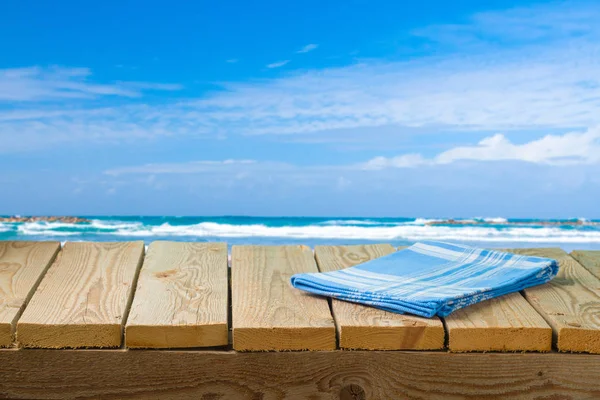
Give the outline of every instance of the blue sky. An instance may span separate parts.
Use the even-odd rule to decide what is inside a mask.
[[[0,11],[0,214],[305,215],[409,216],[600,217],[600,6],[598,2],[437,1],[411,2],[388,1],[200,2],[4,2]]]

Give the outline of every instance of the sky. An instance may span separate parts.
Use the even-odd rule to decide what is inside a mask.
[[[64,1],[52,2],[23,0],[0,3],[0,215],[197,215],[454,217],[497,216],[523,218],[600,218],[600,23],[600,1],[441,1],[270,1],[242,2]]]

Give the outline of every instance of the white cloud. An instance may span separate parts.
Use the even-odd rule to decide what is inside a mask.
[[[108,84],[93,83],[89,81],[92,72],[87,68],[75,68],[53,67],[47,68],[32,67],[28,68],[0,69],[0,101],[17,101],[22,102],[94,98],[104,96],[138,97],[145,90],[180,90],[182,85],[141,82],[120,82]]]
[[[387,168],[410,168],[430,163],[419,154],[407,154],[391,158],[387,158],[382,156],[375,157],[362,165],[362,169],[369,170],[379,170]]]
[[[194,161],[179,163],[166,163],[148,164],[140,166],[124,167],[107,170],[104,174],[116,176],[127,174],[190,174],[206,172],[219,168],[232,166],[239,167],[244,167],[249,165],[256,164],[256,160],[240,160],[228,159],[221,161]]]
[[[600,123],[600,51],[600,26],[590,17],[600,13],[600,6],[589,5],[575,13],[558,4],[475,15],[466,25],[434,27],[427,28],[428,37],[446,41],[432,55],[403,62],[368,61],[347,67],[312,70],[271,80],[225,85],[225,90],[188,104],[200,110],[210,110],[210,115],[222,128],[249,134],[292,134],[361,128],[366,129],[386,126],[409,127],[426,127],[439,130],[492,130],[514,131],[520,129],[586,128]],[[456,50],[454,40],[463,44]],[[453,37],[448,30],[455,30]]]
[[[303,53],[307,53],[314,50],[318,48],[318,45],[316,44],[307,44],[296,52],[297,53],[301,54]]]
[[[0,72],[0,100],[11,100],[10,108],[0,108],[0,152],[15,151],[61,143],[94,142],[115,142],[163,136],[212,135],[302,134],[327,131],[341,136],[350,129],[363,130],[366,134],[382,127],[394,127],[400,132],[415,128],[452,132],[469,130],[515,132],[522,129],[539,132],[557,129],[568,131],[600,125],[600,25],[593,19],[600,14],[600,6],[593,3],[577,6],[564,3],[554,3],[528,8],[477,14],[461,25],[426,27],[418,34],[437,43],[430,55],[401,62],[367,60],[360,64],[343,67],[289,73],[281,78],[222,84],[221,89],[196,98],[169,100],[146,105],[139,96],[147,89],[173,90],[179,87],[171,85],[127,82],[104,84],[94,83],[88,68],[72,68],[4,70]],[[102,108],[92,108],[81,99],[98,97],[107,99]],[[398,163],[415,164],[413,159],[401,159]],[[115,96],[125,97],[114,103],[107,103]],[[285,65],[283,61],[267,66],[273,68]],[[26,101],[36,101],[34,107]]]
[[[312,187],[320,185],[324,185],[329,188],[334,186],[341,190],[349,186],[351,182],[338,174],[348,172],[354,173],[358,172],[356,166],[302,166],[284,162],[270,161],[240,160],[231,159],[220,161],[212,161],[202,160],[173,163],[159,163],[112,168],[104,171],[104,175],[108,176],[112,180],[117,179],[125,181],[140,180],[151,186],[161,185],[161,188],[174,182],[184,180],[193,185],[206,184],[225,187],[244,186],[276,187],[276,191],[284,187]],[[151,185],[148,181],[148,176],[154,176]]]
[[[424,166],[442,166],[462,161],[488,162],[493,161],[519,161],[545,165],[565,165],[600,164],[600,127],[581,132],[572,132],[561,135],[547,135],[541,138],[520,144],[513,143],[502,134],[497,134],[483,139],[473,146],[458,146],[442,152],[431,158],[416,153],[399,155],[395,157],[376,157],[364,163],[345,165],[323,165],[301,166],[285,163],[266,161],[228,159],[220,161],[209,161],[205,160],[174,163],[163,163],[115,168],[105,171],[105,174],[114,176],[132,174],[194,174],[212,172],[222,172],[244,174],[249,171],[264,174],[284,174],[297,173],[305,175],[362,170],[381,170],[393,168],[414,168]],[[337,185],[342,186],[350,182],[343,176],[338,176]]]
[[[270,69],[274,68],[278,68],[283,66],[289,63],[291,61],[289,60],[284,60],[282,61],[276,62],[266,65],[266,67]]]
[[[600,128],[595,128],[582,132],[573,132],[562,135],[547,135],[539,139],[521,144],[514,144],[502,134],[497,134],[483,139],[475,146],[460,146],[445,151],[430,159],[425,158],[419,154],[408,154],[390,158],[382,157],[377,157],[363,164],[362,168],[368,170],[379,170],[389,168],[408,168],[426,165],[440,165],[449,164],[459,161],[523,161],[537,164],[558,165],[592,164],[600,163]]]
[[[236,63],[240,60],[236,59],[230,59],[226,60],[226,63]]]
[[[480,45],[498,38],[520,43],[529,42],[539,42],[543,40],[558,40],[575,37],[580,38],[597,32],[594,26],[600,18],[600,8],[592,2],[570,1],[561,1],[516,8],[500,11],[494,11],[480,12],[470,16],[465,24],[449,24],[435,25],[417,29],[412,33],[436,42],[441,42],[459,44],[475,44]]]

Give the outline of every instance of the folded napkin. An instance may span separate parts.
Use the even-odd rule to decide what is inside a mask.
[[[324,273],[306,273],[292,275],[291,282],[294,287],[312,293],[363,304],[398,313],[409,313],[425,317],[439,316],[444,317],[456,310],[482,301],[548,282],[558,273],[558,265],[556,261],[548,258],[525,256],[440,242],[427,241],[414,244],[406,249],[346,269]]]

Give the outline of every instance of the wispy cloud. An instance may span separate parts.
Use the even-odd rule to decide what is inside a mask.
[[[314,50],[318,48],[318,45],[316,44],[308,44],[306,45],[297,51],[295,52],[299,54],[306,53],[307,53]]]
[[[91,71],[87,68],[75,68],[53,67],[48,68],[30,67],[31,68],[0,69],[0,101],[17,101],[21,102],[38,101],[45,101],[63,99],[70,99],[93,98],[104,96],[140,97],[144,90],[180,90],[182,85],[140,82],[119,82],[107,84],[96,83],[90,82]]]
[[[497,134],[483,139],[476,146],[461,146],[449,149],[430,159],[424,157],[420,154],[406,154],[391,158],[383,157],[376,157],[363,164],[363,169],[370,170],[379,170],[389,168],[409,168],[428,165],[445,165],[460,161],[476,161],[480,162],[493,161],[522,161],[536,164],[559,165],[593,164],[600,163],[600,128],[595,128],[582,132],[573,132],[562,135],[547,135],[541,138],[521,144],[514,144],[502,134]]]
[[[417,153],[405,154],[394,157],[376,157],[364,163],[335,165],[322,164],[303,166],[280,162],[237,159],[229,159],[220,161],[204,160],[173,163],[159,163],[115,168],[106,170],[105,174],[115,176],[137,174],[184,174],[221,173],[238,174],[244,172],[266,175],[281,174],[338,174],[348,172],[355,173],[359,171],[375,171],[389,169],[444,166],[462,161],[467,161],[481,163],[497,161],[515,161],[541,165],[561,166],[593,164],[600,164],[600,127],[580,132],[572,132],[561,135],[547,135],[541,138],[518,144],[512,142],[501,133],[480,140],[477,144],[469,146],[456,146],[429,158]],[[344,179],[343,183],[347,186],[348,182]]]
[[[207,160],[188,161],[173,163],[162,163],[138,165],[114,168],[104,171],[104,175],[111,179],[129,181],[141,178],[148,180],[152,177],[152,184],[159,182],[168,184],[183,180],[190,182],[195,186],[202,185],[233,187],[237,186],[284,187],[302,187],[324,185],[328,186],[337,185],[342,189],[350,185],[350,181],[344,181],[340,184],[339,178],[346,172],[362,172],[354,166],[301,166],[284,162],[235,159],[230,159],[221,161]]]
[[[235,59],[229,59],[224,62],[232,64],[235,63],[236,63],[240,60],[233,58]]]
[[[271,69],[274,68],[278,68],[283,66],[289,63],[291,61],[289,60],[284,60],[282,61],[276,62],[266,65],[266,67]]]
[[[600,17],[600,9],[594,2],[578,1],[557,1],[499,11],[478,12],[469,17],[466,23],[460,24],[443,24],[429,26],[414,30],[414,34],[435,42],[448,43],[463,45],[503,44],[509,41],[513,44],[519,44],[530,43],[539,44],[543,42],[586,37],[597,33],[596,22]]]
[[[205,160],[176,163],[167,163],[147,164],[139,166],[124,167],[116,168],[105,171],[105,174],[114,176],[132,174],[192,174],[206,172],[219,168],[228,167],[244,167],[258,163],[254,160],[240,160],[228,159],[221,161],[209,161]]]
[[[199,97],[145,105],[140,97],[145,89],[174,90],[176,85],[128,83],[94,83],[89,69],[81,68],[3,70],[0,74],[0,100],[38,101],[35,107],[19,105],[0,109],[0,151],[14,151],[25,148],[23,135],[40,147],[49,144],[83,141],[123,141],[160,136],[294,134],[326,132],[330,135],[342,136],[349,130],[363,130],[366,138],[373,129],[384,127],[401,131],[415,128],[454,132],[472,130],[512,133],[522,128],[544,134],[551,129],[566,131],[580,130],[600,125],[600,26],[594,22],[600,6],[590,3],[575,7],[564,2],[526,8],[478,14],[462,25],[426,27],[418,33],[438,46],[431,55],[402,62],[368,60],[356,65],[291,73],[281,78],[223,84],[221,90]],[[68,102],[69,98],[101,97],[106,98],[120,96],[122,101],[91,108]],[[281,67],[289,61],[268,64],[269,68]],[[454,44],[461,42],[460,51],[455,51]],[[63,99],[60,104],[42,102]],[[495,146],[508,145],[500,140]]]

